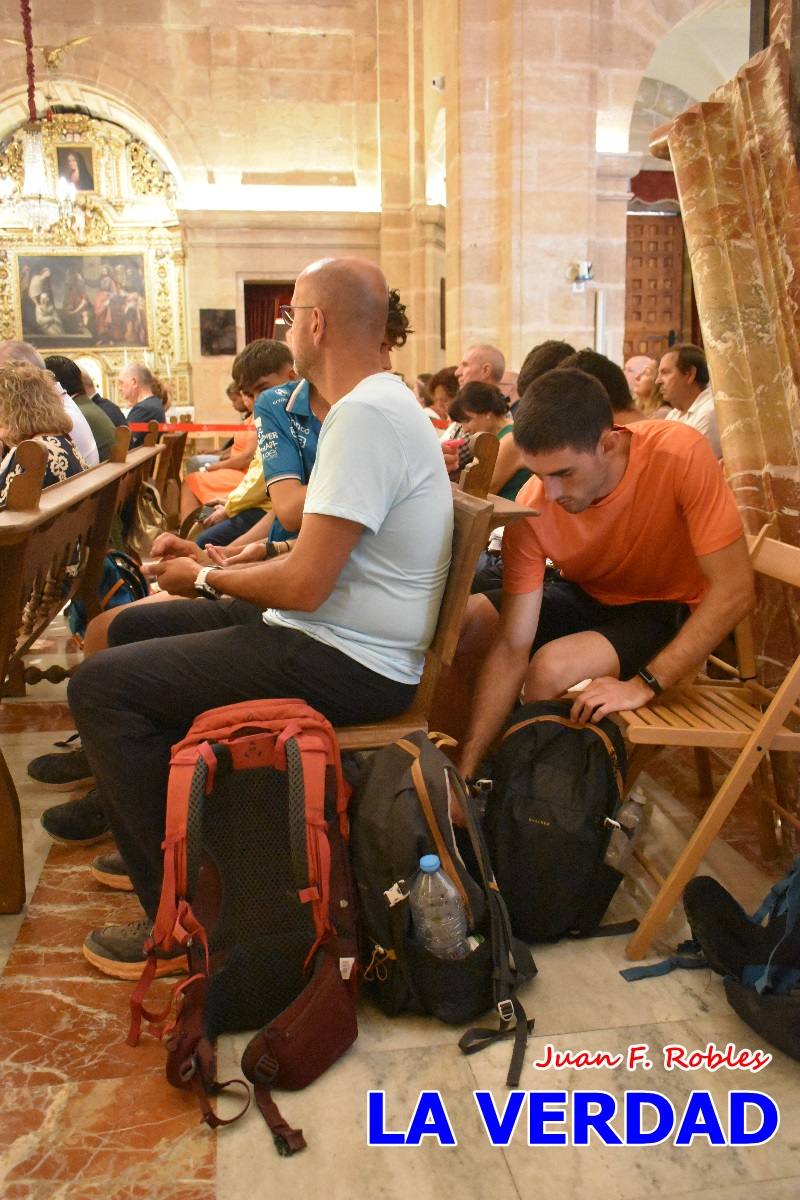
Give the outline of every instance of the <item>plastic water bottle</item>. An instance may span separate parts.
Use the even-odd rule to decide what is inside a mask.
[[[636,842],[641,831],[642,803],[632,796],[622,806],[614,822],[614,826],[605,857],[605,863],[624,873],[627,869]]]
[[[442,871],[439,857],[434,854],[422,856],[419,863],[420,869],[412,882],[409,894],[413,928],[416,939],[432,954],[443,959],[459,959],[467,956],[469,949],[467,940],[466,915],[460,895],[448,876]]]

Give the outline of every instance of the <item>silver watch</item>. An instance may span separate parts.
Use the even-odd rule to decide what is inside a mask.
[[[210,598],[216,599],[221,597],[221,593],[208,582],[208,577],[211,572],[221,569],[215,566],[204,566],[199,571],[195,579],[194,584],[195,589],[200,595],[204,595]]]

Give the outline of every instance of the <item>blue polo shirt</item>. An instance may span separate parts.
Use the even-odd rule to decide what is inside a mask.
[[[289,479],[297,479],[302,485],[307,485],[316,459],[318,440],[322,424],[310,409],[310,387],[306,380],[290,382],[267,390],[259,395],[254,408],[254,419],[265,480],[268,488],[270,484]],[[275,516],[269,537],[269,541],[285,541],[296,536],[296,532],[286,531]]]

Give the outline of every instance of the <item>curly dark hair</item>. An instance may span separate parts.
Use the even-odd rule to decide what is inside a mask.
[[[414,332],[410,325],[410,320],[406,313],[406,305],[402,303],[398,290],[393,288],[389,290],[388,311],[386,327],[386,337],[391,349],[405,346],[409,334]]]

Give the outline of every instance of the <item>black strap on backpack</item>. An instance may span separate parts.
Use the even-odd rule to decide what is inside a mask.
[[[506,1080],[507,1087],[518,1087],[529,1034],[533,1031],[535,1019],[529,1019],[516,993],[516,982],[513,971],[513,940],[508,913],[494,877],[483,838],[480,833],[472,799],[455,768],[447,770],[447,776],[461,807],[484,889],[488,900],[487,909],[493,958],[493,992],[499,1019],[499,1028],[474,1027],[467,1030],[459,1041],[459,1047],[464,1054],[473,1054],[502,1039],[514,1036],[514,1045]]]

